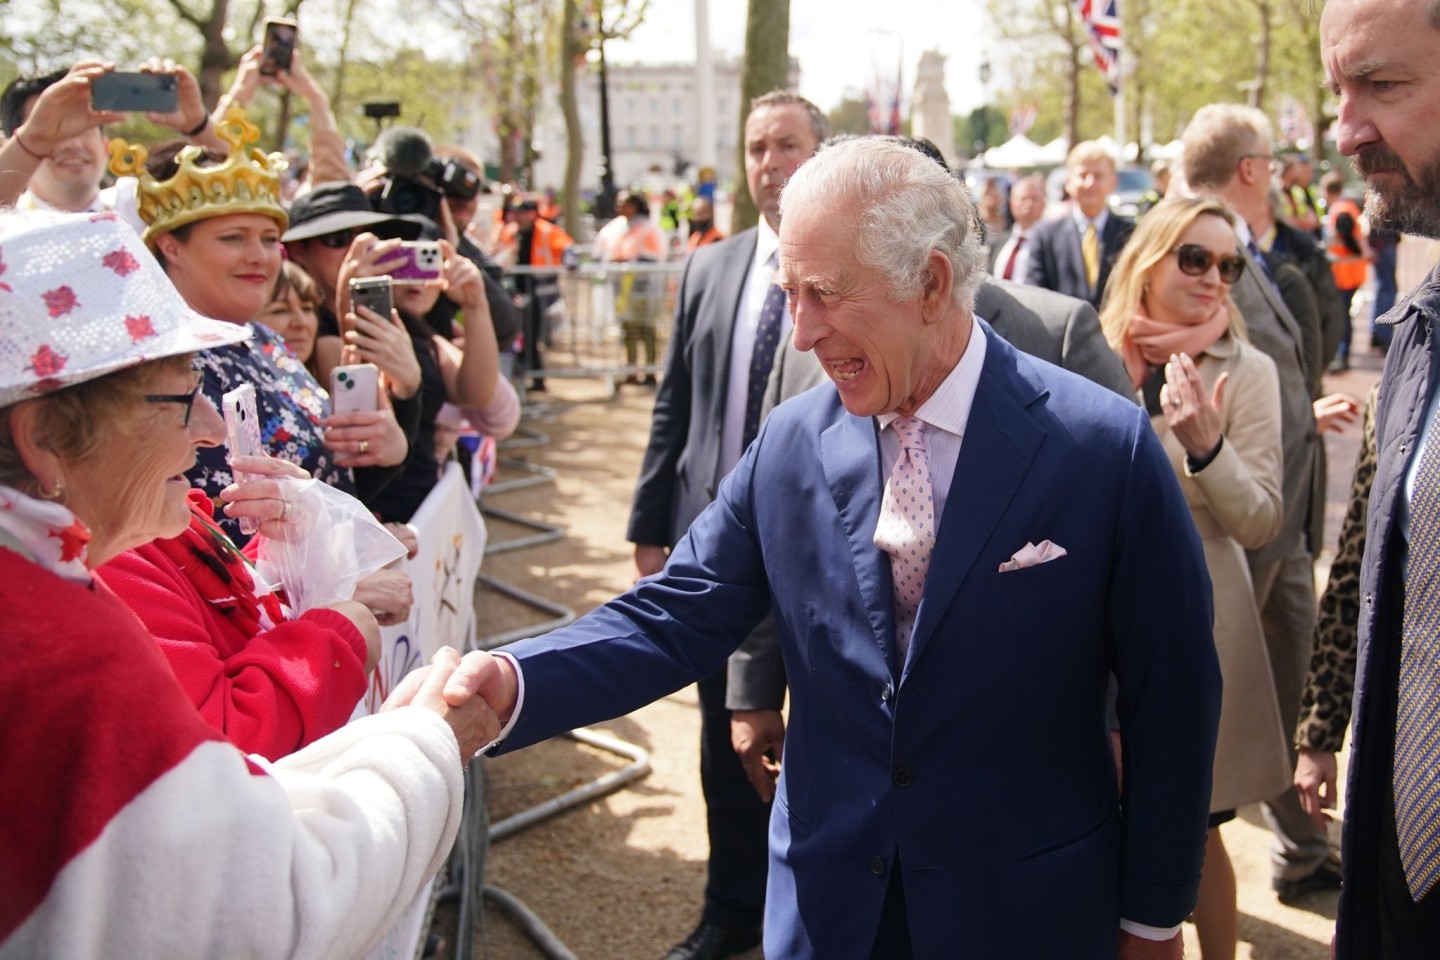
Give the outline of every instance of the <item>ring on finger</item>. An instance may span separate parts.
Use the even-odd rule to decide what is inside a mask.
[[[289,520],[291,514],[292,504],[287,500],[282,500],[281,510],[279,515],[276,519],[280,522],[284,522]]]
[[[359,452],[364,455],[368,450],[368,441],[362,439],[359,443]]]

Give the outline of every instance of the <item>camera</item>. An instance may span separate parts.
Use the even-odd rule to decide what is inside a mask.
[[[444,194],[428,175],[406,176],[393,174],[382,178],[380,190],[371,196],[372,205],[376,212],[397,216],[422,215],[436,223],[440,222],[440,205]]]

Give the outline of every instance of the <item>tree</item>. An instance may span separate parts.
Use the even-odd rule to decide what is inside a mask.
[[[783,88],[787,85],[789,68],[788,38],[789,34],[789,0],[748,0],[746,40],[742,69],[739,125],[742,131],[751,100],[772,90]],[[745,181],[742,177],[736,190],[732,218],[732,234],[751,227],[758,222],[758,213]],[[745,170],[746,143],[743,134],[739,137],[740,169]]]
[[[847,95],[828,115],[829,130],[833,134],[845,134],[866,135],[870,133],[869,108],[864,99]]]

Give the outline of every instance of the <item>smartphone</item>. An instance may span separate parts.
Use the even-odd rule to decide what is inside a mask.
[[[441,275],[442,254],[438,241],[406,241],[401,244],[399,256],[382,262],[390,265],[388,274],[395,283],[420,283],[439,279]]]
[[[264,76],[272,77],[283,71],[289,71],[294,50],[298,42],[298,24],[294,19],[272,18],[266,20],[264,34],[262,60],[259,72]]]
[[[359,411],[375,411],[378,404],[378,366],[369,363],[336,366],[331,372],[330,387],[334,413],[338,414]]]
[[[373,311],[386,321],[391,318],[393,307],[393,297],[392,278],[387,276],[352,278],[349,283],[352,310],[356,307],[363,306]]]
[[[222,395],[222,410],[227,432],[227,445],[231,459],[238,456],[266,456],[262,443],[254,387],[250,383],[242,385]],[[258,529],[258,520],[241,517],[238,522],[243,533],[254,534]],[[232,470],[236,483],[248,479],[250,475]]]
[[[178,103],[178,80],[175,75],[131,72],[107,72],[91,80],[92,107],[97,110],[168,113],[176,110]]]

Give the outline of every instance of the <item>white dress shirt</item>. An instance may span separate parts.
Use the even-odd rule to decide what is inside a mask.
[[[1030,231],[1020,228],[1017,223],[998,252],[995,262],[995,276],[1018,283],[1024,283],[1030,257]],[[1008,279],[1003,275],[1013,253],[1015,259],[1013,268]]]

